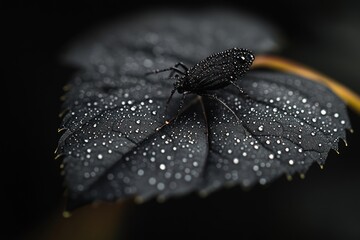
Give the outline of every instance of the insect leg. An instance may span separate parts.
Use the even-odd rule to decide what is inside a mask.
[[[205,130],[205,134],[208,134],[208,121],[205,108],[202,97],[199,95],[198,97],[200,102],[204,118],[206,127]]]
[[[184,63],[180,62],[176,63],[174,66],[176,67],[181,66],[186,72],[188,69],[188,68]]]
[[[169,71],[173,71],[178,73],[182,75],[186,74],[177,68],[175,67],[171,67],[169,68],[161,69],[157,69],[146,73],[146,75],[155,74],[162,72]]]
[[[187,94],[187,92],[184,92],[181,99],[178,110],[177,109],[177,113],[175,117],[174,122],[175,123],[179,115],[181,110],[183,107],[185,100],[185,98]]]
[[[185,73],[181,72],[179,72],[181,70],[177,69],[177,70],[172,69],[170,75],[169,73],[169,77],[167,78],[172,79],[175,74],[175,79],[178,79],[179,75],[177,75],[180,73],[181,75],[185,75]],[[175,73],[179,73],[177,74]]]
[[[244,90],[238,85],[233,81],[230,80],[230,83],[233,85],[239,90],[240,94],[246,98],[250,98],[249,97],[245,91],[244,93]]]
[[[171,92],[171,93],[166,103],[165,111],[164,112],[164,116],[166,117],[168,106],[172,97],[176,90],[176,88],[174,88]]]
[[[174,70],[173,68],[171,74],[170,72],[169,78],[172,78],[173,77],[175,73],[180,73],[178,72],[181,70],[177,67],[181,66],[185,71],[186,72],[182,72],[179,74],[184,75],[185,75],[187,70],[188,70],[187,66],[183,63],[181,62],[179,62],[175,64],[174,67],[175,69],[179,70],[179,71]],[[179,76],[175,75],[175,79],[176,78]]]
[[[239,123],[241,122],[237,115],[235,113],[225,102],[220,99],[214,94],[201,94],[201,96],[204,96],[209,97],[216,100],[226,107],[235,117]]]

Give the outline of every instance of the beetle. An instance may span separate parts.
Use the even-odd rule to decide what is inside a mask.
[[[242,48],[235,48],[237,47],[210,55],[193,66],[189,68],[182,62],[178,62],[174,66],[167,68],[154,70],[146,74],[156,74],[161,72],[170,71],[169,79],[175,79],[174,87],[167,101],[166,109],[173,95],[177,91],[183,95],[178,112],[182,107],[186,95],[191,93],[212,98],[216,100],[226,107],[235,116],[238,121],[240,121],[233,110],[223,101],[214,94],[210,93],[209,91],[223,88],[231,84],[235,86],[242,95],[246,95],[242,89],[235,82],[242,77],[249,69],[255,58],[254,54],[250,50]]]

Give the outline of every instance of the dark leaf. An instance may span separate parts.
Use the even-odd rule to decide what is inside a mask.
[[[257,183],[265,184],[284,174],[305,173],[313,162],[323,164],[330,149],[337,149],[339,138],[345,139],[345,128],[351,128],[344,103],[327,88],[317,83],[297,76],[280,73],[253,71],[236,83],[247,93],[245,98],[233,85],[213,92],[236,113],[241,122],[226,108],[211,98],[189,95],[180,116],[169,124],[164,124],[165,120],[176,116],[180,95],[176,93],[169,107],[168,117],[163,116],[167,100],[174,84],[164,75],[145,76],[146,72],[155,68],[168,67],[179,61],[193,63],[210,53],[240,44],[244,47],[252,48],[260,52],[272,48],[262,48],[262,41],[269,43],[268,31],[256,22],[242,21],[248,19],[232,15],[222,18],[213,14],[193,15],[184,19],[179,15],[158,15],[154,18],[147,17],[125,24],[111,35],[109,31],[88,41],[87,49],[74,49],[71,60],[83,65],[86,69],[77,75],[71,83],[72,89],[67,93],[64,108],[68,110],[63,119],[63,126],[66,130],[59,141],[59,153],[64,155],[65,180],[69,195],[68,210],[98,200],[111,201],[133,197],[140,201],[156,196],[162,199],[195,191],[207,193],[225,185],[236,184],[247,188]],[[243,40],[244,32],[249,33],[249,40]],[[169,21],[159,21],[168,17]],[[222,32],[214,36],[217,31]]]
[[[66,61],[83,67],[91,68],[95,65],[103,70],[116,68],[112,70],[124,72],[132,71],[139,72],[139,67],[160,68],[172,66],[180,60],[186,63],[194,63],[205,58],[212,53],[218,52],[235,47],[251,49],[255,53],[274,52],[280,48],[282,39],[278,30],[266,22],[247,14],[225,10],[208,10],[188,12],[170,11],[158,11],[138,14],[129,19],[111,22],[107,25],[103,25],[90,33],[84,34],[82,38],[72,44],[70,50],[64,54]]]

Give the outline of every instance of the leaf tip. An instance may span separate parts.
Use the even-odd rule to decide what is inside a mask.
[[[59,154],[58,154],[53,158],[56,160],[58,160],[61,156],[65,155],[61,153]],[[58,150],[55,150],[55,155],[57,151]]]
[[[65,114],[66,113],[70,110],[69,109],[65,109],[61,111],[58,115],[59,118],[62,118]]]
[[[66,95],[62,95],[61,97],[60,95],[60,101],[65,101],[66,99]]]
[[[63,217],[65,218],[69,218],[73,215],[68,211],[63,211],[62,214]]]
[[[205,190],[200,190],[199,192],[198,190],[198,195],[203,198],[206,198],[209,194],[209,192]]]
[[[71,88],[71,84],[67,84],[62,87],[63,91],[69,91]]]
[[[347,148],[348,144],[346,140],[346,139],[341,138]]]
[[[292,175],[288,174],[286,174],[286,178],[288,181],[292,181],[293,179]]]
[[[59,133],[67,129],[64,127],[60,128],[58,128],[57,132],[58,130],[58,134]]]
[[[159,197],[158,195],[156,199],[158,203],[164,203],[167,199],[164,195],[159,195]]]
[[[134,202],[137,204],[143,204],[145,202],[145,198],[141,196],[137,196],[134,198]]]

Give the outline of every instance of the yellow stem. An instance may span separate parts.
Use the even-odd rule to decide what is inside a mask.
[[[360,115],[360,96],[343,85],[335,81],[335,80],[308,67],[290,60],[276,56],[262,55],[256,56],[256,58],[251,68],[269,68],[291,73],[296,74],[323,84],[329,87],[333,91],[347,104],[355,111]]]

